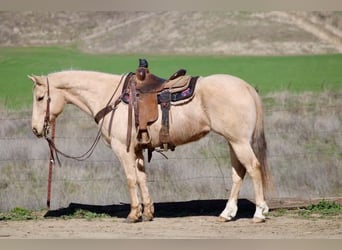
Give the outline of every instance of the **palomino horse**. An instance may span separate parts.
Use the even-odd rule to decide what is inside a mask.
[[[193,99],[187,103],[171,107],[170,138],[176,146],[195,141],[201,138],[211,131],[222,135],[228,142],[231,158],[233,184],[227,205],[220,215],[220,221],[229,221],[236,217],[238,196],[243,179],[247,170],[252,180],[255,194],[256,209],[253,220],[255,223],[265,221],[265,215],[268,211],[268,207],[264,199],[264,190],[267,180],[266,144],[263,125],[263,112],[261,100],[255,89],[244,81],[236,77],[222,74],[215,74],[198,79]],[[32,131],[38,137],[46,136],[48,132],[47,126],[58,117],[63,110],[65,104],[73,104],[94,118],[97,113],[107,105],[109,100],[119,100],[122,88],[122,80],[125,76],[89,71],[64,71],[42,76],[28,76],[34,82],[33,98]],[[128,105],[121,101],[117,106],[114,116],[108,115],[104,117],[101,129],[102,135],[105,141],[112,149],[118,158],[124,170],[127,180],[130,198],[131,209],[127,218],[127,222],[136,222],[142,220],[149,221],[153,219],[154,209],[153,202],[148,191],[143,152],[137,148],[137,139],[135,128],[131,132],[132,139],[128,151],[126,147]],[[158,137],[161,126],[161,113],[158,120],[151,125],[149,132],[152,138],[152,145],[158,146]],[[138,190],[140,190],[143,205],[139,202]]]

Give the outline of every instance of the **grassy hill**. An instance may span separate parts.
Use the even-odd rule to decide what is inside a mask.
[[[29,74],[45,74],[56,71],[71,69],[94,70],[120,74],[126,72],[135,70],[138,58],[143,57],[149,59],[152,72],[163,77],[167,77],[180,68],[186,68],[191,75],[205,75],[217,73],[224,73],[239,76],[258,88],[262,94],[274,91],[288,89],[292,91],[318,90],[339,87],[342,79],[340,72],[342,44],[342,12],[216,12],[208,11],[122,12],[111,11],[105,12],[36,12],[32,11],[10,12],[0,11],[0,102],[2,106],[11,107],[28,106],[31,102],[31,87],[26,77]]]

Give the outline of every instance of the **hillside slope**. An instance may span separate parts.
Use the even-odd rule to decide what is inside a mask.
[[[62,45],[75,46],[88,53],[112,53],[183,54],[270,55],[333,53],[342,52],[342,15],[338,12],[210,12],[206,11],[198,12],[183,12],[179,11],[159,12],[112,12],[0,12],[0,46],[39,46]]]

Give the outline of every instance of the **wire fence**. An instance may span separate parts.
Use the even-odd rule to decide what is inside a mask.
[[[19,121],[26,125],[26,131],[21,131],[22,133],[8,136],[0,134],[0,145],[5,145],[9,142],[24,141],[29,144],[37,143],[37,138],[33,136],[30,131],[30,124],[31,120],[30,111],[9,111],[7,112],[0,112],[0,122],[11,124]],[[313,104],[306,104],[296,107],[274,107],[274,105],[265,105],[265,114],[284,112],[291,113],[296,113],[300,111],[305,111],[314,106]],[[69,144],[78,141],[83,141],[85,142],[94,140],[95,135],[71,135],[64,136],[62,135],[56,135],[56,140],[63,144]],[[318,137],[322,137],[333,134],[338,140],[342,135],[342,130],[339,128],[332,131],[331,129],[327,130],[315,129],[312,132]],[[73,129],[74,126],[76,130],[79,123],[91,123],[93,121],[88,117],[78,112],[77,114],[73,114],[72,118],[79,122],[75,124],[68,122],[69,129]],[[342,114],[342,103],[335,105],[326,105],[322,107],[315,108],[317,113],[317,108],[324,113],[332,111],[336,113],[340,117]],[[291,133],[287,130],[279,130],[269,130],[265,132],[268,138],[279,137],[286,135],[289,136],[293,135],[294,136],[298,134],[297,131]],[[11,158],[5,158],[0,154],[0,162],[13,161],[40,161],[47,160],[44,158],[27,158],[23,159]],[[316,150],[307,150],[304,154],[314,154],[331,155],[339,152]],[[288,157],[301,155],[301,153],[294,153],[290,154],[269,154],[268,157]],[[311,112],[304,114],[307,116],[315,116],[315,112]],[[201,159],[197,157],[191,157],[189,158],[181,158],[190,160]],[[215,156],[215,158],[230,158],[226,155],[222,156]],[[62,118],[60,122],[64,123],[69,118]],[[111,160],[99,160],[101,162],[111,162]],[[206,156],[206,158],[214,158],[214,156]],[[178,155],[176,159],[179,159]]]
[[[32,135],[29,128],[31,119],[28,112],[23,112],[18,115],[21,117],[15,117],[8,116],[8,113],[0,113],[0,122],[15,123],[16,121],[20,121],[27,125],[27,130],[23,134],[7,136],[0,136],[0,144],[4,146],[11,142],[19,142],[18,148],[23,143],[31,144],[31,145],[37,142],[37,138]],[[301,152],[283,153],[272,153],[267,156],[270,158],[284,158],[297,157],[311,155],[325,156],[342,154],[341,152],[329,150],[315,149],[311,148],[306,150],[305,153]],[[67,136],[63,135],[56,135],[56,141],[60,144],[80,144],[80,141],[85,142],[91,142],[94,138],[95,135],[69,135]],[[3,164],[15,162],[47,161],[46,157],[33,157],[19,158],[15,155],[8,157],[1,155],[0,158],[0,162]],[[171,154],[168,158],[168,160],[178,159],[176,160],[188,160],[221,159],[228,160],[230,155],[224,154],[226,155],[204,156],[178,156],[174,159]],[[342,129],[333,131],[331,130],[313,130],[312,133],[314,133],[316,137],[324,137],[333,134],[336,140],[340,140],[342,136]],[[280,109],[266,106],[266,113],[283,112],[287,112],[291,113],[296,112],[300,109],[304,110],[313,105],[307,105],[307,107],[303,106],[296,108]],[[298,132],[293,132],[277,130],[278,131],[266,131],[267,138],[273,138],[279,136],[294,136],[298,135]],[[117,164],[113,159],[97,159],[95,160],[88,160],[87,163],[90,164],[100,163]],[[321,110],[339,112],[342,108],[336,105],[327,105],[319,109]],[[91,122],[90,118],[83,115],[76,114],[78,115],[73,115],[73,119],[81,122]],[[165,161],[165,159],[161,158],[159,159],[155,159],[155,161]],[[314,114],[308,114],[305,116],[316,115]],[[68,126],[72,126],[71,122]],[[66,122],[62,120],[61,123]]]

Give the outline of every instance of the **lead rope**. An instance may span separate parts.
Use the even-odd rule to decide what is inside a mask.
[[[50,151],[49,168],[48,180],[47,197],[47,208],[50,209],[51,193],[52,175],[52,168],[54,163],[53,152],[51,147],[50,146]],[[54,120],[52,123],[51,140],[54,144],[55,136],[56,123]]]

